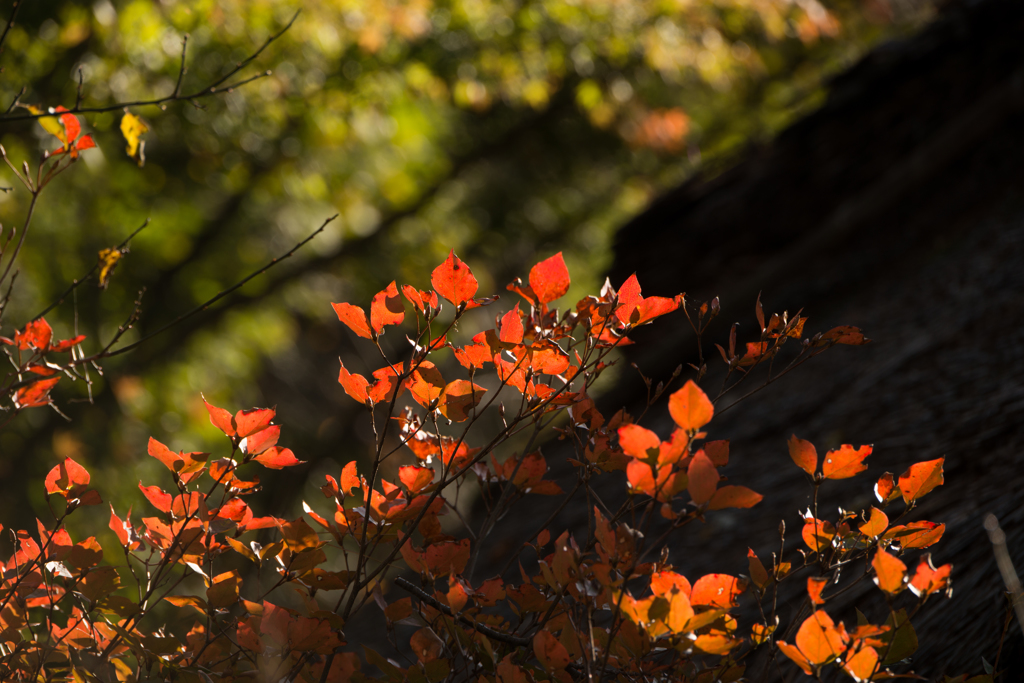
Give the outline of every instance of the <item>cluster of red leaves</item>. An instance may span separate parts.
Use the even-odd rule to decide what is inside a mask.
[[[83,335],[60,341],[54,340],[52,328],[42,317],[27,324],[23,329],[16,332],[13,338],[0,337],[0,344],[13,347],[12,361],[17,370],[11,385],[0,390],[0,395],[10,395],[14,409],[43,406],[50,404],[50,392],[60,380],[63,372],[68,371],[65,366],[48,358],[48,354],[68,352],[87,338]]]
[[[874,487],[882,509],[902,497],[905,510],[892,524],[880,507],[859,515],[843,512],[835,523],[806,514],[801,565],[775,556],[769,570],[751,549],[748,577],[715,573],[691,581],[670,564],[662,543],[669,534],[722,508],[752,508],[762,497],[743,485],[721,485],[730,457],[729,441],[706,439],[715,404],[692,379],[668,396],[672,431],[665,440],[623,410],[607,418],[587,393],[631,330],[684,306],[684,298],[643,297],[635,276],[560,313],[552,305],[571,285],[560,253],[542,262],[508,287],[525,299],[462,345],[448,338],[466,311],[494,301],[479,298],[472,270],[452,253],[431,275],[432,291],[390,283],[365,309],[346,303],[332,304],[340,320],[384,355],[385,364],[365,376],[342,367],[338,380],[348,395],[368,408],[378,439],[369,467],[350,461],[320,487],[332,509],[323,512],[304,502],[305,516],[291,520],[257,514],[246,500],[261,488],[252,466],[276,470],[301,464],[290,449],[280,447],[274,409],[228,411],[205,402],[210,420],[231,443],[226,457],[174,450],[151,438],[147,453],[166,467],[171,486],[138,484],[154,514],[136,521],[111,509],[109,525],[126,560],[119,568],[103,563],[103,549],[94,537],[75,544],[62,525],[77,508],[102,503],[84,467],[69,459],[53,468],[45,482],[47,495],[65,501],[52,525],[38,524],[38,538],[21,530],[0,584],[0,666],[8,680],[190,681],[280,680],[327,683],[380,679],[435,683],[450,678],[506,683],[616,678],[620,680],[735,681],[745,676],[750,654],[772,643],[809,675],[833,664],[858,681],[893,677],[886,667],[910,655],[917,640],[909,620],[929,596],[948,590],[950,566],[934,567],[926,554],[911,573],[900,555],[938,542],[945,526],[923,521],[899,523],[921,497],[942,483],[942,460],[916,464],[898,478],[886,473]],[[585,532],[538,530],[513,556],[520,569],[480,580],[473,569],[492,526],[528,495],[567,496],[603,476],[623,477],[628,499],[617,512],[596,497]],[[887,622],[847,628],[824,612],[829,571],[860,557],[869,558],[874,578],[891,607]],[[763,601],[781,581],[818,569],[807,581],[808,611],[791,644],[774,638],[780,623],[773,613],[745,630],[734,613],[742,597]],[[498,449],[523,429],[550,427],[575,446],[576,489],[568,494],[548,476],[548,461],[539,448],[511,454]],[[793,437],[789,453],[816,486],[863,472],[871,447],[842,446],[820,461],[812,444]],[[773,315],[766,324],[758,301],[759,339],[742,357],[735,354],[735,328],[724,361],[745,376],[785,340],[801,337],[806,318]],[[377,604],[405,662],[387,658],[345,628],[355,611],[372,601]],[[440,518],[458,509],[458,491],[467,478],[474,478],[488,509],[487,519],[458,535]],[[82,341],[51,343],[49,328],[40,320],[5,342],[37,359]],[[405,299],[418,323],[410,357],[390,361],[379,341],[387,327],[406,323]],[[865,342],[858,329],[839,328],[803,341],[804,349]],[[491,405],[498,409],[502,426],[491,439],[470,443],[470,429]],[[178,620],[164,624],[150,616],[158,602],[175,606]],[[668,530],[652,542],[636,524],[654,518]],[[434,331],[444,300],[456,310],[441,333]],[[450,349],[459,365],[443,366],[428,358]],[[892,604],[908,592],[917,598],[910,612]],[[512,396],[519,409],[506,411],[498,396]],[[397,404],[406,391],[417,408]]]

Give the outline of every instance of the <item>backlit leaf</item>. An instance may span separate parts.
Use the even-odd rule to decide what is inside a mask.
[[[50,402],[49,391],[61,380],[60,376],[56,376],[48,379],[39,380],[17,390],[14,396],[14,404],[20,408],[35,407],[46,405]]]
[[[919,521],[892,527],[884,535],[882,539],[896,541],[903,549],[918,549],[928,547],[938,542],[944,533],[945,525],[927,521]]]
[[[690,603],[695,606],[708,606],[723,609],[728,609],[736,606],[738,597],[745,588],[745,584],[735,577],[725,574],[710,574],[702,577],[694,583],[690,595]]]
[[[471,300],[478,290],[478,282],[467,265],[463,262],[451,251],[447,259],[432,272],[431,283],[436,292],[450,302],[457,306]]]
[[[813,476],[817,468],[817,455],[815,447],[808,441],[800,439],[793,434],[788,442],[789,453],[793,461],[802,469],[809,474]]]
[[[340,321],[347,325],[354,333],[361,337],[369,339],[373,339],[365,311],[361,308],[345,302],[331,304],[335,311]]]
[[[846,648],[843,638],[829,615],[822,610],[818,610],[804,621],[798,631],[795,641],[796,646],[812,665],[819,666],[833,660],[844,652]]]
[[[842,445],[839,449],[830,451],[825,455],[822,465],[822,473],[825,478],[835,480],[849,478],[868,468],[862,461],[873,451],[872,447],[867,445],[856,448],[850,445]]]
[[[145,162],[145,141],[140,137],[149,130],[149,126],[138,117],[126,111],[121,120],[120,125],[120,130],[127,143],[126,148],[126,154],[137,161],[139,167],[143,166]]]
[[[294,454],[290,449],[275,446],[264,451],[253,459],[269,469],[281,469],[305,463],[297,459]]]
[[[744,486],[728,485],[717,489],[709,502],[708,510],[717,510],[731,508],[751,508],[762,500],[763,496]]]
[[[396,284],[393,280],[385,289],[379,292],[373,297],[370,307],[370,325],[377,334],[382,333],[384,326],[403,323],[404,317],[404,309]]]
[[[367,390],[369,386],[369,382],[362,375],[351,373],[347,370],[342,362],[340,367],[339,378],[339,382],[342,386],[347,394],[358,402],[365,404],[368,397]]]
[[[98,278],[98,285],[101,289],[105,289],[108,285],[113,272],[123,255],[119,249],[115,248],[105,248],[98,251],[98,256],[100,271]]]
[[[515,344],[523,343],[524,329],[519,310],[519,304],[517,303],[514,309],[507,312],[501,319],[499,327],[499,338],[501,342]]]
[[[865,646],[860,649],[856,654],[846,659],[843,663],[842,668],[848,674],[857,682],[871,680],[878,667],[879,657],[878,653],[873,647]]]
[[[898,485],[904,500],[908,504],[924,496],[938,486],[943,484],[943,472],[944,458],[913,464],[907,471],[900,475]]]
[[[808,577],[807,582],[807,592],[812,604],[817,605],[825,604],[825,600],[820,595],[829,582],[828,578],[822,577]]]
[[[933,566],[930,554],[926,554],[921,559],[909,584],[910,590],[918,597],[929,595],[937,592],[946,590],[949,586],[949,580],[952,564],[946,564],[937,569]]]
[[[882,535],[888,527],[889,520],[886,514],[877,508],[872,507],[868,521],[861,525],[858,530],[864,535],[873,539]]]
[[[538,263],[531,268],[529,275],[529,284],[537,298],[537,303],[545,304],[555,300],[567,293],[570,285],[570,277],[561,252],[560,252]]]
[[[907,568],[905,564],[894,556],[883,550],[879,550],[872,561],[872,566],[875,571],[874,581],[879,588],[890,595],[894,595],[902,590]]]
[[[675,422],[680,428],[688,430],[698,430],[712,420],[714,412],[714,406],[705,394],[693,380],[688,380],[684,386],[670,396],[669,403],[670,414]]]

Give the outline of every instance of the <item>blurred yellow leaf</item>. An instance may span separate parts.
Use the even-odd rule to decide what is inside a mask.
[[[127,111],[121,119],[120,129],[127,142],[126,153],[135,160],[141,168],[145,162],[145,141],[140,137],[149,130],[149,126],[138,117]]]
[[[116,266],[123,254],[118,248],[105,248],[99,251],[98,256],[101,269],[99,277],[99,287],[105,289],[109,283],[110,278]]]

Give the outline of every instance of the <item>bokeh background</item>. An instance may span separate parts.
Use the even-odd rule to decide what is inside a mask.
[[[276,405],[285,428],[281,442],[313,465],[268,481],[261,510],[294,517],[326,473],[359,456],[372,438],[362,413],[336,384],[338,356],[354,371],[377,367],[332,313],[330,301],[365,302],[392,279],[427,286],[430,270],[453,248],[473,269],[484,293],[497,292],[536,261],[562,249],[578,296],[599,285],[611,261],[615,231],[660,193],[700,170],[710,177],[823,101],[827,81],[876,43],[915,30],[933,11],[923,0],[410,0],[406,1],[152,0],[76,2],[25,3],[0,55],[0,105],[15,100],[40,106],[73,106],[80,73],[84,107],[160,97],[175,89],[184,34],[188,34],[186,93],[218,79],[301,12],[290,29],[239,75],[272,74],[215,98],[130,109],[150,125],[143,168],[125,154],[119,110],[82,117],[99,146],[46,190],[21,259],[17,286],[0,334],[9,336],[95,263],[98,250],[117,244],[148,218],[105,291],[90,282],[46,317],[63,339],[78,325],[92,351],[110,338],[144,288],[141,318],[124,343],[144,337],[283,253],[336,212],[339,218],[300,252],[223,301],[122,356],[106,360],[89,396],[82,384],[61,383],[54,396],[70,422],[48,409],[27,410],[0,433],[0,518],[8,528],[28,526],[47,509],[39,482],[58,459],[69,456],[84,462],[117,509],[144,505],[136,483],[166,475],[144,450],[151,434],[175,449],[221,451],[226,443],[210,425],[199,394],[228,409]],[[15,164],[53,146],[38,123],[0,120],[0,140]],[[0,196],[0,223],[19,226],[29,197],[18,187]],[[651,254],[662,269],[684,268],[691,255]],[[11,172],[0,167],[0,186],[15,186]],[[5,21],[12,3],[0,3]]]

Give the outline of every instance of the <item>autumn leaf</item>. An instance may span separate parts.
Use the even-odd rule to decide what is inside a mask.
[[[763,499],[763,496],[744,486],[728,485],[717,489],[711,498],[708,508],[710,510],[718,510],[732,508],[744,509],[753,507]]]
[[[561,252],[559,252],[553,256],[538,263],[531,268],[529,275],[529,284],[537,298],[536,303],[546,304],[559,298],[568,292],[570,284],[570,277]]]
[[[894,556],[883,550],[879,550],[872,561],[872,566],[875,571],[874,581],[879,588],[890,595],[894,595],[902,590],[907,568],[905,564]]]
[[[432,272],[431,283],[436,292],[454,305],[458,306],[472,300],[478,289],[478,284],[469,267],[456,256],[452,250],[447,259]]]
[[[711,500],[715,493],[720,476],[712,463],[703,452],[699,451],[690,461],[687,473],[688,479],[688,489],[694,504],[699,506]]]
[[[821,596],[822,591],[827,585],[830,580],[826,577],[808,577],[807,582],[807,591],[812,604],[817,605],[825,604],[825,600]]]
[[[404,308],[397,290],[396,282],[392,281],[385,289],[379,292],[373,297],[370,307],[370,325],[376,334],[382,334],[384,326],[399,324],[404,321]],[[361,314],[362,309],[358,309]]]
[[[358,402],[364,404],[367,402],[368,398],[367,390],[369,386],[369,382],[361,375],[355,373],[351,373],[347,370],[342,362],[340,366],[339,377],[338,381],[342,386],[347,394]]]
[[[142,135],[149,131],[149,126],[140,118],[126,111],[121,120],[120,127],[121,132],[127,143],[126,150],[127,155],[135,160],[139,167],[143,167],[145,162],[145,141],[141,139]]]
[[[507,312],[501,319],[499,327],[499,340],[504,343],[515,344],[522,344],[524,333],[524,329],[519,310],[519,304],[517,303],[514,309]]]
[[[373,339],[365,311],[361,308],[345,302],[331,304],[335,311],[340,321],[347,325],[352,331],[362,338]]]
[[[938,486],[943,484],[943,473],[944,457],[935,460],[917,463],[913,465],[899,477],[898,485],[904,501],[908,504],[924,496]]]
[[[932,563],[930,552],[922,557],[908,586],[915,596],[920,597],[949,589],[952,564],[947,564],[936,569]]]
[[[944,533],[945,525],[927,521],[918,521],[892,527],[884,534],[883,539],[897,542],[904,549],[918,549],[928,547],[938,542]]]
[[[567,650],[551,632],[542,629],[536,633],[533,639],[533,649],[537,658],[547,671],[555,671],[564,669],[572,660]]]
[[[459,422],[469,419],[472,412],[481,401],[486,390],[481,386],[467,380],[456,380],[447,384],[440,396],[439,407],[443,415],[452,421]]]
[[[839,449],[827,452],[822,465],[822,471],[824,478],[833,480],[849,478],[867,469],[863,461],[873,450],[871,446],[862,446],[856,449],[850,445],[843,445]]]
[[[710,574],[702,577],[694,583],[689,598],[692,606],[708,606],[720,609],[729,609],[738,605],[738,597],[745,588],[745,582],[741,581],[735,577],[725,574]]]
[[[889,520],[886,514],[877,508],[872,507],[868,521],[859,527],[860,533],[869,538],[873,539],[882,535],[888,527]]]
[[[861,345],[869,343],[871,340],[865,337],[859,328],[851,326],[840,326],[826,332],[821,335],[818,345],[825,344],[831,342],[836,344],[855,345]]]
[[[748,548],[748,557],[749,575],[755,586],[762,590],[768,585],[770,578],[764,566],[752,548]]]
[[[810,475],[814,476],[817,466],[817,455],[815,447],[808,441],[798,438],[793,434],[788,441],[789,452],[792,459],[798,466]]]
[[[98,256],[100,269],[98,286],[102,289],[106,289],[115,268],[123,254],[118,248],[104,248],[98,252]]]
[[[714,406],[705,394],[693,380],[688,380],[684,386],[670,396],[669,403],[670,414],[675,422],[680,428],[688,430],[696,430],[704,426],[712,419],[714,412]]]
[[[843,636],[827,613],[820,609],[805,620],[798,631],[795,641],[795,647],[782,641],[777,642],[780,649],[811,676],[816,668],[837,658],[847,649]]]
[[[37,407],[49,404],[50,400],[49,394],[51,389],[60,381],[60,376],[39,380],[17,390],[13,398],[15,405],[19,408]]]
[[[294,454],[290,449],[275,446],[260,453],[253,459],[269,469],[274,469],[279,470],[288,467],[305,463],[297,459]]]
[[[65,495],[75,486],[84,486],[90,484],[90,476],[87,470],[71,458],[66,458],[64,461],[50,470],[44,482],[45,488],[48,495],[52,494]]]

